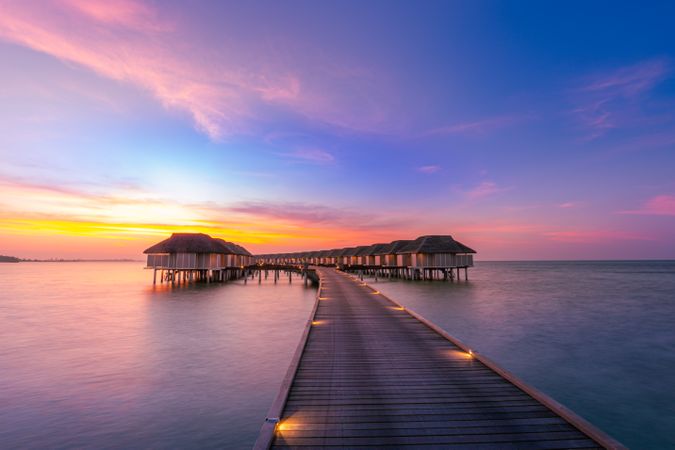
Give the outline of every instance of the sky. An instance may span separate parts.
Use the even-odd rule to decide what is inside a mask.
[[[477,250],[482,260],[675,258],[675,35],[673,2],[408,1],[260,2],[105,0],[0,0],[0,254],[31,258],[141,258],[143,249],[175,232],[203,232],[237,242],[253,252],[316,250],[408,239],[427,234],[448,234]]]

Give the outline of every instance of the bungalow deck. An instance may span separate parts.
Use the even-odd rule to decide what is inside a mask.
[[[492,449],[519,448],[623,448],[622,446],[573,413],[524,383],[413,312],[408,311],[353,276],[327,268],[316,268],[321,280],[315,306],[286,377],[262,427],[255,448],[392,448],[403,447]]]

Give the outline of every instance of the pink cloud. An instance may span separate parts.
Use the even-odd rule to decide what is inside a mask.
[[[509,190],[510,188],[499,187],[496,183],[490,181],[486,181],[481,183],[473,188],[465,192],[466,197],[471,200],[476,200],[485,198],[505,191]]]
[[[566,209],[573,208],[580,206],[580,203],[578,202],[566,202],[556,205],[560,208]]]
[[[112,24],[139,29],[146,29],[157,24],[157,14],[153,9],[144,4],[134,0],[117,0],[113,2],[96,0],[61,0],[67,6],[87,17],[106,24]]]
[[[427,166],[422,166],[417,168],[416,171],[421,173],[428,174],[432,174],[437,172],[442,169],[441,168],[440,166],[436,165],[425,165]]]
[[[286,50],[283,58],[275,51],[267,47],[255,47],[255,43],[223,39],[218,54],[213,55],[184,18],[175,16],[170,7],[157,8],[153,4],[135,0],[113,2],[90,0],[56,0],[34,3],[17,0],[4,1],[0,22],[0,38],[88,69],[106,78],[138,86],[147,91],[168,109],[188,113],[198,130],[217,140],[236,133],[248,133],[264,120],[270,106],[278,107],[324,125],[360,131],[369,131],[391,126],[389,99],[395,98],[383,77],[370,75],[367,71],[327,70],[328,62],[320,56],[320,52]]]
[[[635,210],[621,211],[622,214],[651,215],[666,216],[675,216],[675,196],[671,195],[659,195],[652,198],[645,203],[642,208]]]

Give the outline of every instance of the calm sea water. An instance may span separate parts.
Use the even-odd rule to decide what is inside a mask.
[[[675,448],[675,261],[626,262],[481,262],[470,273],[470,281],[451,284],[440,282],[379,281],[378,289],[429,319],[450,333],[579,414],[631,448],[656,449]]]
[[[314,302],[315,292],[296,279],[290,286],[283,278],[279,284],[243,283],[200,285],[183,288],[152,287],[152,272],[143,270],[140,263],[23,263],[0,265],[0,448],[157,448],[250,448],[286,371]]]
[[[24,263],[0,265],[0,448],[250,448],[289,363],[314,301],[314,291],[298,281],[233,283],[172,288],[151,286],[151,274],[138,263]],[[451,283],[378,280],[378,289],[425,316],[633,448],[675,448],[675,262],[483,262],[470,272],[470,282]]]

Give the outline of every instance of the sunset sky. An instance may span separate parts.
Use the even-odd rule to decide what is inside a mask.
[[[50,1],[0,0],[0,253],[22,257],[140,258],[143,249],[174,231],[200,231],[240,243],[253,252],[314,250],[414,238],[423,234],[448,234],[478,250],[478,259],[554,259],[675,258],[675,2],[487,2],[483,1],[397,2],[223,2],[54,0]]]

